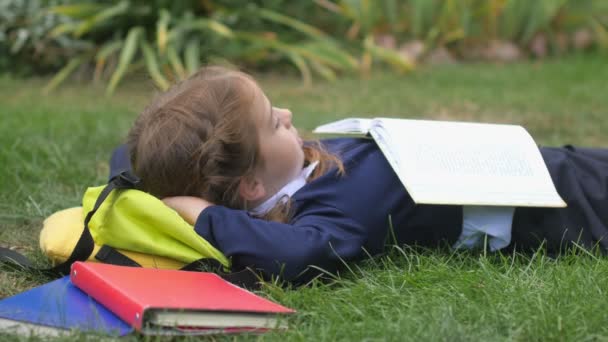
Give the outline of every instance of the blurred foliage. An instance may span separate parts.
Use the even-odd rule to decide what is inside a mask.
[[[507,41],[520,47],[523,51],[534,50],[535,56],[542,56],[546,44],[550,52],[563,51],[571,34],[586,29],[597,48],[608,49],[608,0],[312,0],[308,1],[264,0],[251,1],[237,0],[118,0],[1,0],[0,5],[0,70],[19,74],[57,72],[45,90],[50,91],[74,73],[108,82],[107,91],[111,94],[125,75],[138,70],[145,70],[159,88],[164,89],[172,82],[184,78],[204,63],[235,63],[244,68],[268,69],[292,65],[299,71],[305,84],[310,84],[315,74],[331,80],[339,74],[352,72],[369,73],[376,63],[386,64],[400,72],[406,72],[414,68],[418,58],[400,47],[415,40],[422,46],[422,55],[429,54],[435,47],[445,47],[456,57],[466,56],[468,51],[495,41]]]
[[[101,79],[108,73],[109,81],[107,91],[112,93],[124,75],[141,67],[145,67],[157,86],[164,90],[171,82],[184,78],[198,68],[200,63],[220,59],[255,66],[263,66],[287,60],[298,68],[305,82],[310,83],[312,70],[329,79],[335,78],[335,72],[357,70],[357,60],[335,40],[317,28],[271,9],[262,7],[253,2],[247,2],[245,6],[239,6],[228,1],[165,1],[123,0],[116,2],[88,2],[82,1],[72,4],[48,7],[49,14],[68,16],[72,20],[58,25],[48,33],[50,37],[68,36],[79,39],[85,38],[92,43],[92,48],[73,57],[48,85],[47,90],[51,90],[82,65],[94,65],[94,79]]]
[[[45,12],[44,8],[61,4],[63,1],[21,0],[1,0],[0,5],[0,71],[9,69],[12,73],[23,74],[42,73],[59,69],[70,58],[92,47],[91,42],[77,39],[67,35],[50,38],[49,33],[56,26],[69,22],[70,18],[60,15]]]

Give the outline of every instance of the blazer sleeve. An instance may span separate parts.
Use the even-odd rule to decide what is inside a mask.
[[[233,269],[237,270],[248,267],[261,271],[266,276],[277,276],[292,283],[303,283],[322,273],[321,269],[334,273],[344,261],[352,260],[362,255],[362,247],[365,241],[365,228],[333,207],[307,201],[307,207],[302,210],[287,224],[266,221],[250,216],[246,211],[229,209],[222,206],[211,206],[204,210],[199,216],[195,225],[195,231],[220,250],[232,260]]]

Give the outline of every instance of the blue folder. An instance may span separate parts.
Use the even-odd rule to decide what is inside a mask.
[[[5,333],[44,335],[58,335],[75,331],[99,333],[105,335],[122,336],[134,331],[130,326],[100,304],[76,287],[69,281],[69,276],[64,277],[0,301],[0,332]]]

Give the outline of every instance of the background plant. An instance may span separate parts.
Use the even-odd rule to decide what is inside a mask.
[[[189,75],[203,63],[230,63],[256,70],[296,68],[304,84],[309,85],[315,75],[331,80],[342,74],[353,73],[369,74],[375,64],[388,65],[398,72],[408,72],[439,48],[454,59],[501,59],[497,50],[506,45],[515,52],[515,58],[529,55],[539,58],[552,54],[559,54],[578,49],[607,48],[608,44],[608,2],[601,0],[327,0],[301,1],[275,0],[262,1],[208,0],[203,1],[133,0],[4,0],[0,5],[0,70],[21,74],[57,73],[44,90],[51,91],[74,73],[94,80],[107,82],[107,92],[112,93],[125,76],[139,70],[148,74],[159,88],[164,89],[173,82]],[[413,42],[417,51],[410,51]]]
[[[201,62],[219,58],[229,61],[238,61],[246,65],[262,66],[269,63],[287,61],[297,67],[306,83],[310,82],[312,70],[327,78],[335,78],[335,71],[355,70],[358,62],[332,38],[313,26],[275,11],[249,3],[245,7],[224,6],[220,3],[189,1],[184,2],[123,0],[119,2],[104,4],[88,2],[50,7],[48,12],[70,17],[73,21],[56,26],[49,34],[54,37],[66,35],[78,38],[86,37],[94,43],[91,48],[73,57],[48,85],[47,92],[59,84],[71,73],[82,65],[94,65],[94,79],[102,78],[107,70],[110,76],[107,91],[111,94],[124,75],[144,66],[157,86],[164,90],[173,81],[184,78],[198,68]],[[273,30],[276,26],[283,29]]]
[[[56,26],[69,22],[70,18],[60,15],[45,12],[45,8],[63,3],[60,1],[25,0],[1,0],[0,5],[0,71],[9,70],[13,73],[24,75],[47,72],[56,70],[66,63],[73,55],[90,47],[91,43],[65,35],[54,37],[49,37],[49,32]]]

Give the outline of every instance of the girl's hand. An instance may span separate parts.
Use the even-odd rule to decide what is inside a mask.
[[[194,225],[198,217],[203,210],[208,207],[214,204],[201,198],[189,196],[176,196],[174,197],[167,197],[162,200],[166,205],[173,209],[187,222],[192,225]]]

